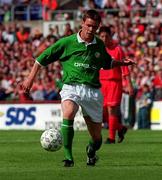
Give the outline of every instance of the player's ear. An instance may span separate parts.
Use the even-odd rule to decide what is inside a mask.
[[[82,26],[83,28],[85,21],[82,20],[81,23],[81,28]]]

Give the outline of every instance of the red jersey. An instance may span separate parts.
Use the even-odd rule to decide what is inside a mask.
[[[122,76],[128,75],[129,74],[129,70],[127,66],[121,66],[123,67],[118,67],[108,70],[101,69],[100,72],[100,80],[118,80],[116,81],[122,80]],[[110,54],[113,59],[118,61],[122,61],[125,56],[123,51],[121,47],[115,42],[113,42],[112,46],[110,48],[106,48],[107,52]]]
[[[154,84],[155,88],[161,88],[162,86],[162,77],[161,79],[160,75],[156,75],[153,81],[153,86]]]
[[[25,32],[24,34],[19,31],[16,33],[16,34],[18,41],[22,43],[22,42],[26,41],[29,37],[29,33]]]

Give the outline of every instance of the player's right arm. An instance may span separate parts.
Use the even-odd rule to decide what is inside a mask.
[[[41,67],[41,65],[36,61],[33,66],[31,71],[26,80],[21,83],[20,84],[20,88],[25,92],[23,93],[27,93],[28,94],[33,84],[35,78]]]
[[[62,55],[64,43],[63,45],[62,40],[57,41],[55,44],[54,44],[49,47],[45,50],[37,57],[35,62],[30,73],[25,81],[19,84],[21,89],[26,93],[28,94],[33,84],[35,78],[37,74],[41,68],[41,67],[45,66],[44,67],[53,62],[59,59],[60,56]]]

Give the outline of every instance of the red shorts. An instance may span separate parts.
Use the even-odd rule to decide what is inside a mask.
[[[104,99],[103,105],[106,106],[115,106],[120,105],[122,96],[122,81],[118,81],[110,80],[111,81],[106,80],[102,80],[100,81],[102,86],[101,87],[101,91],[103,95]]]

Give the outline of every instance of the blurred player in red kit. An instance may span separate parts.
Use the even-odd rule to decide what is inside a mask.
[[[133,87],[131,82],[130,75],[128,67],[125,66],[121,67],[117,67],[113,69],[109,70],[100,69],[100,82],[102,86],[101,89],[104,98],[104,102],[103,106],[104,108],[103,118],[108,124],[109,129],[108,134],[108,136],[105,142],[105,144],[114,144],[115,142],[116,131],[118,131],[118,143],[120,143],[123,141],[125,133],[127,132],[127,127],[121,124],[121,119],[120,106],[122,95],[122,80],[127,81],[128,89],[129,95],[133,95],[134,91],[133,92]],[[99,35],[100,39],[104,42],[107,52],[111,55],[113,59],[122,61],[125,57],[124,53],[122,49],[119,44],[112,39],[112,35],[109,27],[105,26],[101,26],[99,31]]]

